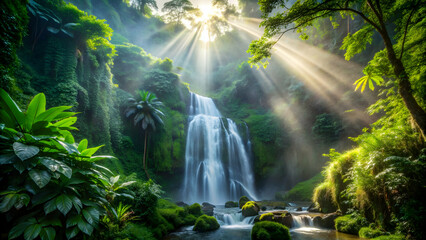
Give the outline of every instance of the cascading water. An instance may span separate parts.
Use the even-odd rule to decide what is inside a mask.
[[[185,158],[185,173],[183,187],[183,200],[186,202],[208,202],[216,204],[223,204],[229,200],[237,200],[240,196],[245,195],[254,200],[256,197],[254,193],[254,180],[250,157],[247,151],[246,146],[238,133],[237,126],[231,119],[224,119],[216,107],[212,99],[191,93],[191,101],[189,111],[189,120]]]

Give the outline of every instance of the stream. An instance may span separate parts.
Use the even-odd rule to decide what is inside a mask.
[[[220,224],[220,228],[214,231],[199,233],[192,230],[193,226],[182,227],[178,232],[174,232],[166,237],[167,240],[197,240],[201,239],[206,240],[251,240],[251,230],[254,224],[254,217],[250,217],[244,218],[241,213],[239,208],[225,208],[219,205],[214,209],[214,215]],[[364,239],[357,236],[338,232],[334,230],[327,229],[323,229],[313,226],[312,218],[317,215],[322,215],[309,213],[305,210],[301,211],[295,211],[295,209],[285,209],[292,214],[294,227],[290,228],[291,240],[359,240]],[[261,211],[259,214],[267,213],[272,211]],[[273,211],[281,210],[279,209],[274,209]]]

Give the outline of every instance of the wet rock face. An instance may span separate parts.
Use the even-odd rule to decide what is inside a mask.
[[[215,206],[209,203],[205,202],[203,202],[202,205],[202,212],[207,215],[209,216],[213,216],[214,212],[214,210]]]
[[[313,218],[313,222],[314,226],[321,227],[319,228],[335,229],[335,219],[341,215],[342,214],[336,212],[334,213],[327,214],[321,217],[322,216],[317,216]]]

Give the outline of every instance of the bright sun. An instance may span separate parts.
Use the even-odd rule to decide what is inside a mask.
[[[201,24],[201,29],[202,27],[201,34],[199,38],[199,39],[204,42],[211,42],[215,40],[216,36],[210,32],[209,28],[209,21],[212,17],[217,16],[221,16],[222,14],[219,9],[216,8],[210,5],[204,5],[199,7],[200,11],[201,11],[201,15],[197,20],[197,22]]]

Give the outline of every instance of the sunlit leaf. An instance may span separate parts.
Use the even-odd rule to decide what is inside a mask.
[[[36,121],[37,115],[38,117],[41,113],[45,112],[46,103],[46,99],[44,94],[42,93],[38,93],[33,99],[30,103],[26,112],[26,121],[25,126],[27,130],[31,130],[33,125]]]
[[[78,151],[81,152],[85,150],[86,149],[87,149],[88,144],[88,140],[86,139],[82,139],[84,140],[81,140],[78,146]]]

